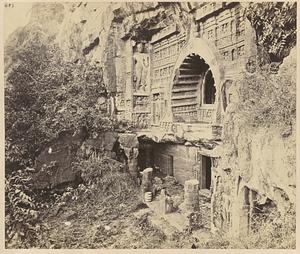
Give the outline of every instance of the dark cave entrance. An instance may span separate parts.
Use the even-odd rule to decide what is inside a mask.
[[[214,104],[215,100],[215,97],[216,89],[214,85],[214,78],[213,78],[211,70],[208,70],[205,75],[204,88],[203,95],[204,93],[203,100],[203,104]]]
[[[202,155],[202,188],[206,189],[210,189],[211,185],[211,173],[212,163],[211,158],[206,156]]]
[[[145,169],[149,167],[153,167],[154,166],[153,157],[153,142],[149,141],[147,141],[139,140],[139,153],[137,158],[138,160],[138,165],[139,171],[143,171]]]

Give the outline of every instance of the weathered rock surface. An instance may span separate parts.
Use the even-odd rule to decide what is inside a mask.
[[[52,188],[66,183],[70,183],[78,180],[80,173],[72,164],[77,158],[88,158],[93,155],[102,157],[105,156],[119,160],[128,165],[129,172],[136,176],[137,174],[137,160],[139,143],[136,134],[128,133],[120,133],[120,134],[110,131],[99,133],[98,138],[91,138],[85,139],[84,133],[79,133],[74,135],[70,132],[61,133],[58,138],[49,143],[45,149],[41,153],[36,160],[36,166],[37,172],[35,176],[35,187],[39,189],[48,187]]]
[[[61,25],[57,27],[58,34],[56,40],[65,53],[67,60],[76,61],[83,57],[99,64],[99,69],[104,69],[104,80],[107,85],[109,92],[113,93],[117,92],[117,85],[123,77],[119,76],[122,70],[117,70],[120,62],[122,69],[130,61],[123,56],[126,49],[125,39],[132,38],[135,42],[140,42],[149,40],[153,34],[159,31],[169,25],[174,23],[175,20],[181,24],[181,29],[190,30],[190,24],[188,21],[193,17],[188,11],[194,8],[184,3],[145,3],[105,3],[64,3],[65,17]]]
[[[252,206],[257,205],[265,206],[270,200],[274,203],[281,214],[285,214],[290,205],[296,203],[296,126],[294,121],[288,130],[283,131],[275,123],[268,127],[256,127],[250,126],[246,128],[241,128],[238,122],[233,122],[231,117],[235,114],[234,104],[228,105],[227,114],[224,119],[225,125],[225,134],[228,137],[219,152],[221,157],[214,171],[212,206],[214,216],[213,223],[216,228],[223,228],[232,227],[232,231],[237,234],[247,232],[248,217]],[[289,71],[291,79],[295,81],[295,76],[291,71],[295,66],[296,60],[294,50],[292,50],[290,56],[285,59],[278,73]],[[234,92],[233,97],[237,102],[238,98]],[[232,220],[232,224],[230,218],[237,218]]]
[[[110,131],[105,132],[99,133],[97,138],[90,138],[84,141],[81,147],[82,156],[84,157],[88,157],[93,153],[104,156],[108,156],[110,157],[114,147],[115,143],[116,142],[118,138],[118,134],[114,132]]]
[[[61,184],[75,181],[78,175],[78,172],[72,168],[72,163],[74,160],[78,150],[80,147],[85,137],[85,133],[83,131],[73,135],[73,132],[65,132],[61,133],[56,139],[52,140],[36,159],[35,166],[38,171],[35,176],[34,184],[36,188],[54,187]]]

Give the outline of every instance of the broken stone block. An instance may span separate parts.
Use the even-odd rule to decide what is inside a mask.
[[[145,192],[144,197],[145,202],[151,202],[152,200],[152,192]]]
[[[162,214],[166,214],[166,193],[165,189],[163,189],[161,190],[160,199],[160,205],[162,213]]]
[[[173,207],[174,202],[172,198],[171,197],[167,197],[166,200],[166,208],[165,213],[172,213],[174,210],[174,205]]]
[[[145,200],[145,196],[144,198],[145,192],[152,192],[152,183],[153,173],[153,169],[151,168],[147,168],[143,171],[142,176],[142,182],[141,186],[143,198],[144,202]]]
[[[137,165],[138,163],[137,159],[138,155],[138,149],[136,148],[132,148],[130,154],[129,153],[128,163],[128,167],[129,173],[135,178],[133,179],[137,179],[138,178],[138,174],[139,174]]]

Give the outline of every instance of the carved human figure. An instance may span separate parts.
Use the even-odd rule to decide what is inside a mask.
[[[136,53],[134,57],[134,75],[133,79],[134,87],[133,87],[135,91],[140,90],[145,91],[147,87],[149,63],[149,57],[146,55],[148,54],[140,53]]]
[[[149,63],[149,59],[148,56],[144,56],[142,66],[143,64],[143,67],[141,75],[141,81],[140,86],[141,90],[145,91],[147,86],[148,76]]]

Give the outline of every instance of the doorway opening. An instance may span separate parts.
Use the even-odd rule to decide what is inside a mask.
[[[153,143],[151,142],[144,142],[140,140],[139,141],[139,153],[137,158],[138,160],[138,165],[139,171],[143,171],[145,169],[149,167],[153,167]]]
[[[214,104],[215,100],[215,97],[216,89],[214,85],[214,79],[211,70],[208,70],[205,75],[204,89],[203,104]]]
[[[202,155],[202,176],[203,180],[202,183],[203,188],[208,189],[210,189],[211,185],[211,169],[212,165],[211,158],[206,156]]]
[[[160,153],[155,156],[155,160],[154,163],[155,167],[159,167],[162,174],[168,176],[174,176],[173,163],[173,156],[168,154]]]

